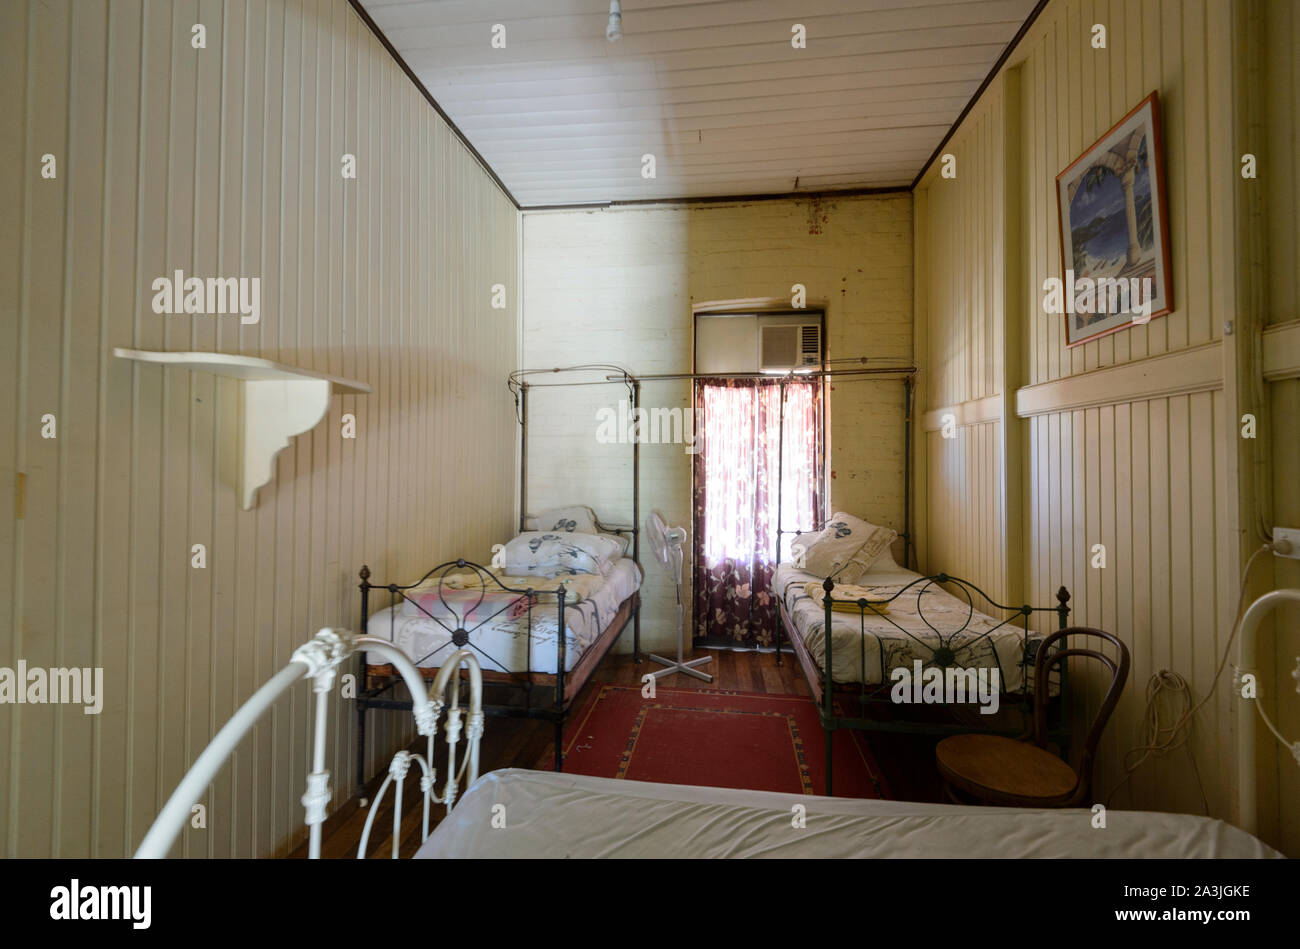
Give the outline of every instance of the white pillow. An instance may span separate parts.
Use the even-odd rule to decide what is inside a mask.
[[[891,542],[879,556],[867,567],[862,576],[866,578],[868,574],[880,572],[886,573],[905,569],[898,562],[893,553],[893,542]]]
[[[597,533],[596,519],[591,507],[576,505],[546,510],[532,519],[534,523],[533,530],[557,532],[593,534]]]
[[[581,573],[607,575],[615,559],[622,554],[620,541],[601,535],[575,532],[529,531],[519,535],[506,544],[504,554],[506,575],[515,576],[531,575],[552,577],[560,575]]]
[[[608,538],[618,545],[618,551],[616,559],[626,557],[630,546],[630,537],[627,535],[604,532],[600,532],[597,536]]]
[[[842,512],[837,512],[826,523],[824,529],[804,545],[803,569],[816,576],[824,578],[829,577],[839,583],[856,583],[880,556],[888,552],[898,534],[891,529],[878,526]]]

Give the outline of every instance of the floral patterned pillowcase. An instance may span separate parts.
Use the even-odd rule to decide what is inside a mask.
[[[615,560],[621,555],[622,547],[619,541],[602,535],[573,532],[529,531],[517,536],[504,547],[505,574],[511,576],[539,576],[552,577],[568,574],[591,574],[608,575]]]
[[[823,530],[804,545],[804,570],[818,577],[830,577],[838,583],[855,583],[890,547],[898,535],[894,530],[872,524],[839,511],[827,521]]]

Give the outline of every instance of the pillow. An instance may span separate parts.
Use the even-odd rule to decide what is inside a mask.
[[[608,575],[614,561],[621,553],[621,544],[612,538],[600,535],[575,532],[530,531],[519,535],[506,544],[504,552],[505,574],[513,576],[525,576],[530,575],[552,577],[559,575],[584,573]]]
[[[569,506],[544,511],[532,519],[535,523],[534,530],[572,533],[596,534],[598,532],[594,512],[587,506]]]
[[[839,511],[827,521],[824,529],[804,545],[805,552],[803,569],[816,576],[829,577],[839,583],[855,583],[883,553],[887,552],[898,534],[891,529],[874,525]]]
[[[618,551],[615,559],[626,557],[630,546],[630,537],[626,535],[601,532],[597,536],[608,538],[618,545]]]

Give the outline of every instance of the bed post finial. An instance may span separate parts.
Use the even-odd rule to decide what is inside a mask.
[[[824,580],[822,585],[824,590],[829,594],[833,590],[834,582],[832,578],[828,576]]]
[[[368,565],[363,565],[359,572],[359,576],[363,582],[367,582],[371,574]]]
[[[1070,609],[1068,605],[1071,598],[1070,593],[1063,584],[1058,590],[1056,596],[1059,604],[1057,610],[1060,621],[1060,628],[1066,628]]]

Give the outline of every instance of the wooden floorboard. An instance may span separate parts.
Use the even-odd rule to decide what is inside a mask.
[[[718,689],[757,693],[809,695],[810,691],[793,654],[784,652],[780,666],[775,653],[724,649],[697,649],[687,659],[708,655],[713,659],[703,669],[715,677],[711,684],[680,674],[660,679],[661,687],[679,689]],[[888,789],[893,799],[938,802],[945,800],[934,763],[935,737],[872,733],[867,740],[881,768]],[[553,726],[549,722],[488,717],[480,753],[480,773],[506,768],[534,768],[550,766],[553,745]],[[328,858],[355,858],[368,810],[355,797],[335,812],[322,829],[322,856]],[[649,660],[634,665],[631,655],[610,655],[597,667],[573,707],[581,708],[603,684],[612,684],[632,688],[641,686],[641,676],[659,667]],[[421,815],[418,766],[413,766],[404,787],[400,856],[411,857],[419,848]],[[372,830],[367,857],[388,857],[391,848],[393,795],[390,787]],[[429,823],[433,828],[446,810],[435,804]],[[374,796],[383,774],[368,782],[367,794]],[[440,791],[445,779],[445,761],[437,760]],[[410,750],[424,753],[426,739],[419,737]],[[306,857],[306,843],[290,855],[297,858]],[[849,735],[838,733],[835,741],[851,740]],[[440,755],[446,751],[440,736],[437,744]]]

